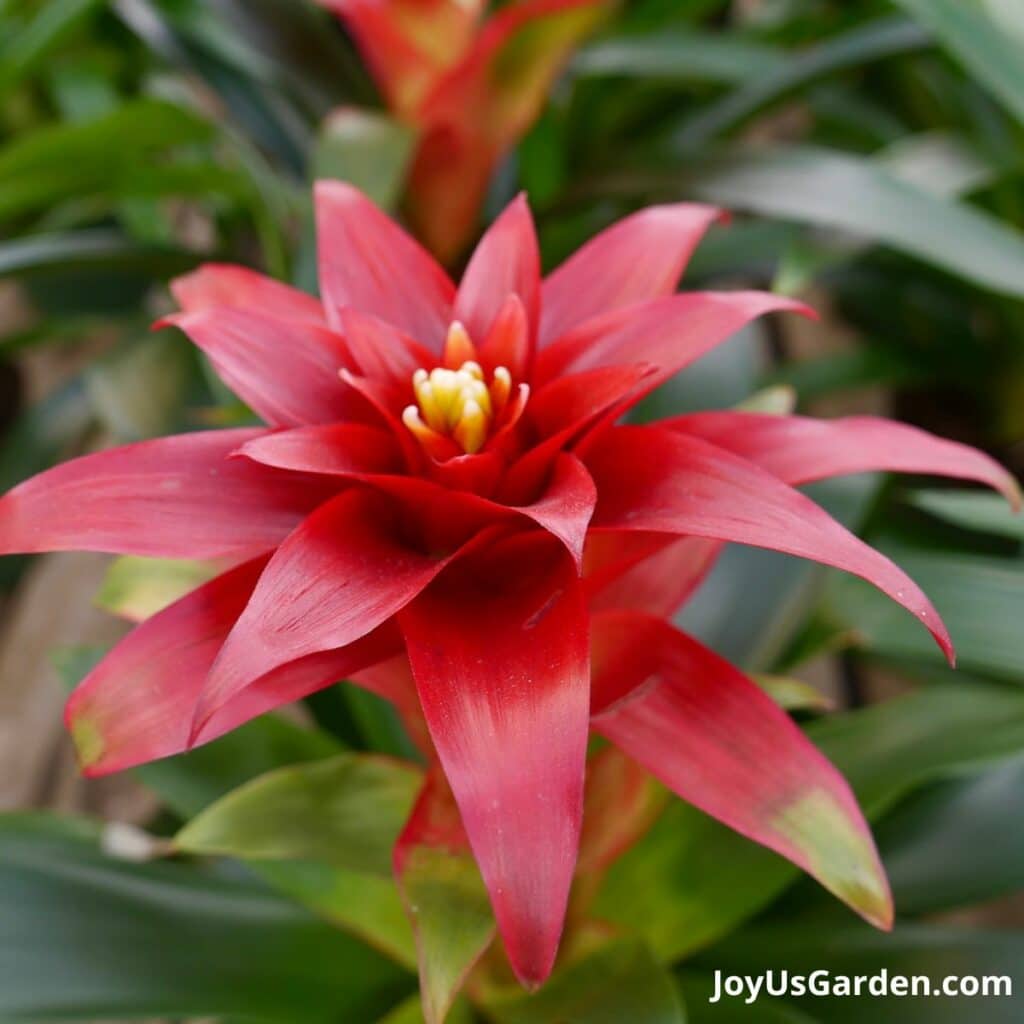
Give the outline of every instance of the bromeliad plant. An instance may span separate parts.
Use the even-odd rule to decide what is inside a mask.
[[[610,0],[519,0],[484,20],[488,3],[483,0],[319,0],[338,15],[352,33],[391,111],[418,134],[408,183],[408,215],[420,238],[446,262],[459,255],[473,235],[494,169],[535,121],[555,78],[575,47],[614,5]]]
[[[673,293],[689,257],[719,211],[687,204],[648,208],[607,229],[542,281],[533,223],[525,199],[516,199],[483,237],[457,287],[423,249],[354,188],[333,181],[316,188],[321,300],[237,266],[208,265],[173,284],[182,311],[171,317],[266,425],[191,433],[88,455],[39,475],[0,498],[0,553],[75,549],[228,562],[229,569],[141,624],[87,676],[68,703],[67,718],[86,774],[101,775],[188,750],[266,711],[346,679],[392,701],[432,770],[395,851],[400,886],[422,852],[471,850],[485,881],[511,968],[531,988],[548,978],[558,949],[581,839],[588,734],[603,736],[626,757],[602,762],[590,781],[638,763],[680,797],[795,862],[876,926],[890,927],[892,899],[867,826],[843,778],[757,685],[670,622],[728,541],[774,549],[861,575],[919,618],[951,660],[953,646],[937,613],[914,581],[794,488],[809,481],[872,469],[933,473],[987,483],[1018,503],[1017,484],[988,456],[904,425],[863,416],[832,422],[740,412],[697,413],[640,427],[619,422],[629,407],[760,315],[808,310],[792,300],[761,292]],[[424,989],[436,992],[428,933],[419,931]],[[424,1001],[434,1020],[443,1017],[449,994]]]

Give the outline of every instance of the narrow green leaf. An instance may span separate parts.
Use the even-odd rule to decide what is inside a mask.
[[[1013,21],[1004,8],[986,5],[978,0],[896,0],[908,13],[933,32],[952,53],[964,64],[974,77],[987,86],[1020,121],[1024,123],[1024,63],[1021,58],[1021,37],[1006,29],[1013,25],[1019,26],[1019,13]]]
[[[788,62],[785,54],[778,49],[741,37],[737,33],[691,32],[610,38],[586,47],[573,60],[571,70],[577,77],[592,78],[608,76],[733,84],[761,79],[779,72]]]
[[[418,769],[389,759],[367,755],[342,754],[325,761],[275,770],[240,787],[200,813],[175,837],[178,848],[192,853],[215,854],[258,860],[288,860],[321,861],[348,870],[390,877],[392,848],[408,816],[422,780]]]
[[[893,177],[868,159],[813,146],[775,146],[756,150],[740,150],[704,165],[690,184],[690,194],[727,207],[839,230],[887,245],[946,270],[979,286],[1017,297],[1024,297],[1024,236],[993,217],[962,202],[938,198]]]
[[[207,141],[212,135],[212,127],[208,122],[179,106],[163,100],[142,98],[134,100],[103,116],[83,122],[49,124],[10,143],[0,151],[0,179],[7,183],[17,176],[51,172],[71,176],[76,171],[80,174],[115,169],[123,161],[126,152],[143,153],[178,145]]]
[[[968,778],[943,781],[926,788],[890,813],[876,833],[901,914],[930,913],[985,902],[1024,888],[1024,830],[1012,826],[1024,818],[1024,759],[1017,757]]]
[[[214,164],[156,166],[153,157],[176,146],[208,141],[213,135],[213,127],[200,117],[170,102],[139,98],[90,121],[51,124],[20,137],[0,149],[0,220],[47,208],[70,197],[94,194],[148,194],[208,192],[212,183],[217,189],[234,188],[235,178],[229,170]]]
[[[0,44],[0,96],[37,68],[52,52],[87,23],[103,4],[102,0],[49,0],[39,7],[34,16],[22,30]]]
[[[910,504],[948,522],[968,530],[1024,541],[1024,517],[1013,512],[1002,497],[991,494],[958,490],[918,490],[905,495]]]
[[[1024,561],[1018,559],[933,551],[884,544],[884,551],[913,577],[930,596],[954,638],[960,666],[1018,683],[1024,680],[1024,647],[1021,643],[1020,625],[1024,617]],[[851,579],[831,578],[824,600],[825,613],[838,627],[856,632],[860,645],[873,653],[941,666],[942,656],[936,657],[928,644],[915,635],[914,624],[885,600],[876,600],[870,589]]]
[[[826,77],[879,60],[916,52],[931,46],[931,35],[903,17],[887,17],[855,28],[819,43],[801,52],[789,54],[767,73],[750,77],[746,85],[696,114],[679,130],[675,138],[679,146],[688,149],[700,148],[714,138],[734,128],[772,104]]]
[[[199,260],[199,255],[180,250],[142,245],[115,231],[97,229],[54,234],[27,236],[0,243],[0,276],[25,276],[56,273],[83,269],[113,271],[131,271],[159,279],[166,279],[193,267]]]

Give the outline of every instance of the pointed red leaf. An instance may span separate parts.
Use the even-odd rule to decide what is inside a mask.
[[[630,365],[601,367],[558,377],[541,387],[531,396],[526,415],[543,439],[559,437],[563,441],[598,417],[612,417],[617,410],[626,406],[641,384],[654,378],[657,372],[655,367],[639,363]]]
[[[341,327],[340,312],[347,306],[390,323],[432,351],[439,351],[449,325],[455,288],[443,270],[421,246],[354,187],[338,181],[320,181],[315,188],[320,285],[328,320],[335,328]]]
[[[922,621],[952,661],[952,644],[937,612],[917,585],[887,558],[859,540],[812,501],[757,466],[700,439],[654,427],[619,427],[608,432],[594,447],[585,460],[598,486],[599,500],[593,527],[613,530],[659,532],[698,536],[773,549],[840,568],[868,580]]]
[[[265,557],[247,563],[212,580],[141,624],[112,650],[74,691],[67,705],[66,720],[77,747],[83,771],[90,776],[105,774],[184,751],[190,747],[190,729],[202,684],[222,644],[246,604],[267,561]],[[342,651],[332,651],[283,666],[225,705],[210,721],[195,743],[204,743],[275,707],[296,700],[392,654],[401,642],[393,628],[386,628]]]
[[[583,551],[587,529],[597,501],[597,490],[591,477],[583,464],[572,453],[563,452],[558,456],[547,488],[538,500],[531,504],[517,509],[563,542],[579,569],[582,565]]]
[[[593,547],[608,547],[605,557],[612,563],[589,574],[588,589],[591,595],[591,609],[630,609],[669,618],[674,615],[707,577],[723,547],[722,542],[702,537],[680,537],[666,544],[663,537],[653,553],[635,559],[628,556],[616,565],[614,559],[615,549],[628,534],[596,533],[591,535]],[[647,539],[642,533],[636,537]]]
[[[361,478],[368,474],[396,472],[401,468],[401,456],[397,445],[390,432],[355,422],[310,426],[265,433],[243,444],[237,454],[268,466],[316,474]]]
[[[282,472],[230,455],[246,442],[265,435],[265,431],[245,428],[194,433],[146,441],[78,458],[31,478],[0,498],[0,554],[69,550],[84,550],[174,558],[247,558],[276,546],[313,509],[337,491],[337,483]]]
[[[540,381],[599,367],[641,363],[656,367],[659,372],[647,390],[686,367],[734,335],[753,320],[768,313],[785,311],[814,315],[805,305],[787,298],[762,292],[694,292],[681,294],[610,312],[587,321],[538,354],[536,377]]]
[[[170,290],[184,312],[198,312],[216,307],[229,307],[261,313],[281,319],[302,321],[326,327],[326,321],[322,304],[317,298],[245,267],[227,264],[208,263],[170,283]]]
[[[521,381],[528,376],[533,347],[531,326],[521,298],[515,294],[509,295],[493,322],[490,330],[478,346],[479,362],[486,373],[491,374],[498,367],[504,366],[508,370],[513,381]]]
[[[486,338],[510,294],[518,297],[525,310],[530,340],[536,338],[540,296],[540,256],[534,223],[525,195],[520,194],[493,223],[476,247],[462,278],[455,301],[454,314],[466,327],[472,339],[479,344]]]
[[[273,426],[296,426],[340,420],[367,414],[366,402],[339,378],[339,370],[351,364],[344,340],[338,334],[308,321],[286,320],[242,309],[215,308],[169,316],[159,323],[176,325],[205,353],[224,382],[266,422]]]
[[[435,366],[436,359],[429,350],[390,324],[376,317],[348,307],[340,312],[340,319],[347,346],[363,375],[373,380],[375,385],[390,396],[389,405],[394,405],[398,413],[414,399],[412,377],[417,369]]]
[[[410,547],[400,537],[392,506],[380,494],[354,489],[336,497],[307,518],[278,548],[261,577],[246,608],[231,631],[205,683],[195,714],[195,729],[198,733],[215,712],[256,680],[283,664],[326,650],[344,647],[376,629],[424,588],[448,561],[443,557],[432,557]]]
[[[587,616],[582,590],[570,559],[557,544],[542,534],[525,534],[456,563],[401,613],[400,619],[424,713],[486,883],[512,965],[523,982],[536,986],[549,975],[560,937],[580,834],[589,688]]]
[[[828,421],[798,416],[777,416],[753,413],[724,411],[692,414],[661,422],[663,426],[703,439],[743,457],[790,484],[797,485],[840,475],[878,470],[946,476],[983,483],[1001,492],[1014,507],[1021,506],[1020,487],[1010,474],[992,458],[966,445],[939,438],[915,427],[875,417],[860,416]]]
[[[308,428],[266,435],[240,447],[239,454],[275,467],[312,474],[326,474],[366,482],[400,500],[423,527],[423,540],[429,547],[454,545],[489,523],[524,515],[560,539],[580,565],[586,532],[597,498],[593,482],[583,464],[569,452],[558,452],[549,466],[549,477],[539,494],[529,502],[506,504],[469,491],[453,490],[427,479],[393,473],[378,460],[387,451],[367,434],[365,439],[355,432],[354,425]],[[479,462],[487,456],[473,456],[472,461]],[[344,449],[334,447],[335,441],[342,442]]]
[[[648,207],[618,222],[593,238],[571,256],[544,280],[540,346],[546,346],[589,319],[614,310],[673,294],[693,252],[709,227],[721,216],[721,211],[709,206],[682,203]]]
[[[868,828],[846,781],[769,697],[731,665],[661,619],[628,612],[595,615],[593,627],[593,727],[636,760],[684,799],[742,834],[782,854],[817,878],[824,886],[878,927],[889,929],[892,922],[891,894]]]
[[[566,447],[574,443],[577,436],[616,416],[618,411],[629,405],[633,395],[654,372],[651,367],[637,366],[603,368],[557,379],[544,386],[527,403],[524,418],[535,433],[543,439],[510,466],[502,480],[498,493],[501,500],[516,504],[527,503],[549,476],[553,463]]]

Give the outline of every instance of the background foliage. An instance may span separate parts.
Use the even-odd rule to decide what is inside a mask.
[[[876,408],[989,449],[1022,474],[1024,423],[1024,7],[1016,0],[632,0],[573,58],[536,125],[494,179],[490,212],[521,187],[530,193],[549,266],[623,212],[657,198],[703,198],[738,212],[700,248],[686,285],[754,284],[808,297],[826,312],[826,329],[752,332],[654,396],[650,412],[784,401],[791,388],[801,411]],[[1019,1022],[1024,999],[893,1001],[706,1002],[713,970],[826,969],[844,973],[1013,974],[1024,957],[1024,914],[1010,897],[1024,888],[1024,529],[993,497],[860,477],[815,489],[824,505],[900,561],[933,597],[958,643],[962,669],[952,676],[914,624],[867,587],[767,553],[733,549],[683,617],[688,627],[748,670],[836,680],[837,711],[798,710],[809,732],[852,782],[876,829],[901,916],[892,937],[870,932],[779,859],[676,801],[607,877],[596,904],[616,938],[567,964],[539,996],[496,994],[455,1008],[452,1021],[696,1024],[741,1021]],[[170,277],[209,258],[236,260],[313,287],[309,184],[315,176],[347,177],[386,204],[398,203],[411,144],[406,130],[385,116],[353,47],[328,13],[296,0],[0,0],[0,488],[93,445],[242,420],[247,416],[176,332],[149,333]],[[0,816],[0,1018],[20,1021],[145,1016],[410,1024],[419,1018],[411,938],[389,876],[387,807],[401,809],[409,786],[400,778],[379,778],[349,794],[351,814],[369,816],[375,835],[332,835],[334,858],[303,846],[301,818],[262,835],[240,827],[223,802],[179,838],[186,855],[141,864],[114,855],[103,823],[24,812]],[[165,808],[148,829],[161,837],[246,781],[291,764],[341,772],[353,751],[409,752],[391,716],[373,699],[340,688],[311,702],[310,726],[268,717],[195,753],[137,771]],[[113,609],[153,598],[155,567],[118,563],[100,600]],[[13,608],[27,563],[0,563],[0,581]],[[96,651],[62,653],[65,681],[76,682]]]

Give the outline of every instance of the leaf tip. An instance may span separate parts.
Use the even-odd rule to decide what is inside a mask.
[[[76,715],[69,701],[65,720],[73,742],[80,771],[85,777],[94,777],[102,773],[96,768],[105,753],[105,742],[101,731],[94,720],[84,715]]]

